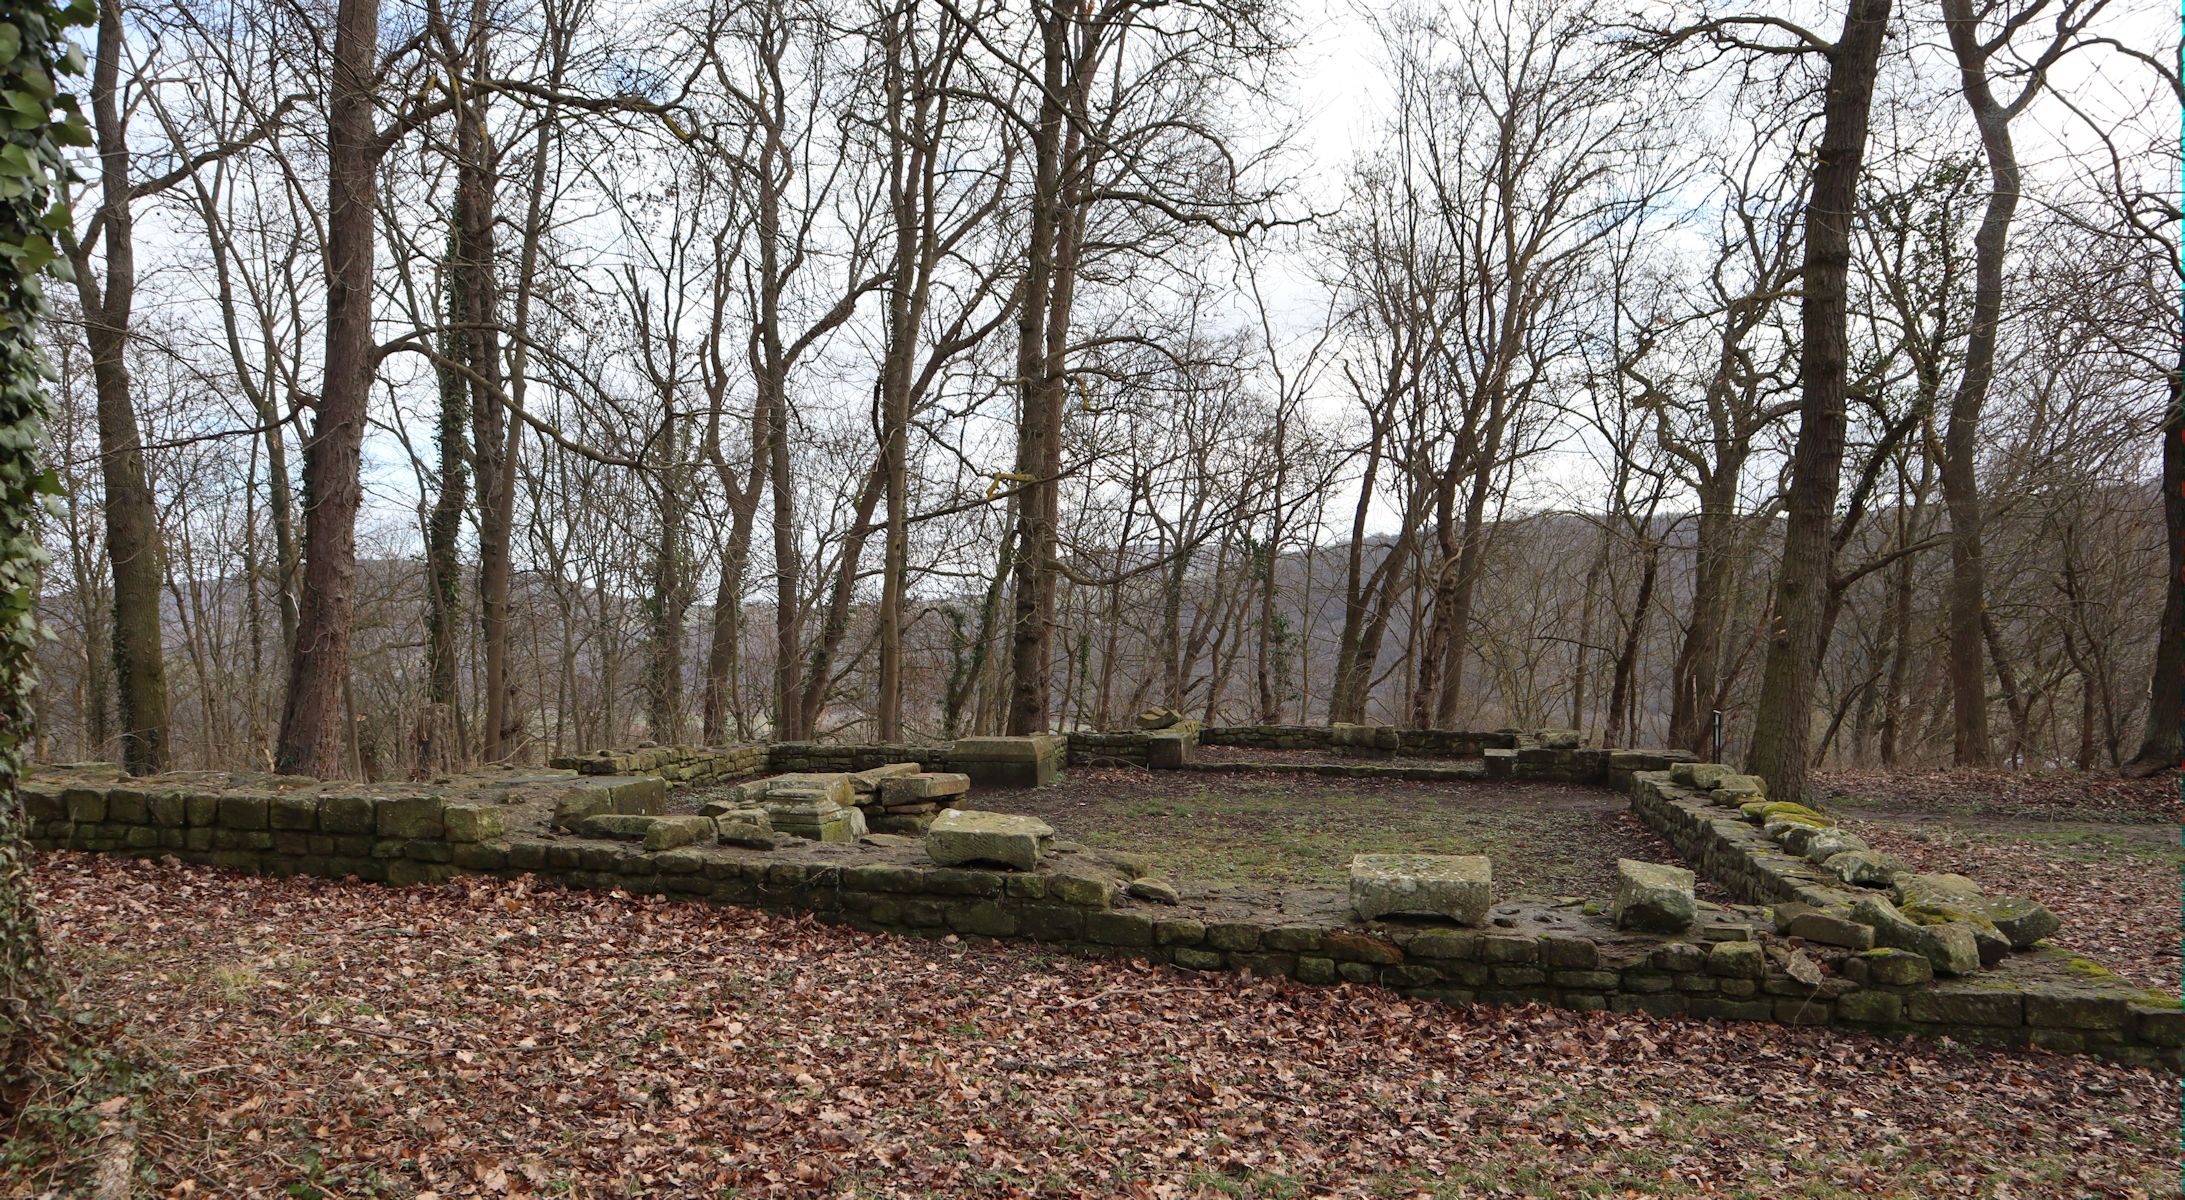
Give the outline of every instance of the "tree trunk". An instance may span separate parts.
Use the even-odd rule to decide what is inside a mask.
[[[1042,38],[1042,88],[1033,140],[1034,175],[1016,359],[1020,399],[1015,472],[1020,478],[1014,553],[1009,694],[1006,731],[1013,736],[1041,732],[1049,725],[1059,494],[1060,446],[1067,383],[1065,358],[1074,288],[1075,244],[1075,187],[1070,175],[1078,154],[1079,124],[1067,121],[1066,107],[1084,83],[1070,77],[1072,7],[1047,1],[1036,5]]]
[[[118,89],[125,39],[119,0],[103,0],[100,6],[91,101],[99,163],[101,244],[104,258],[103,297],[86,248],[71,247],[94,379],[108,555],[113,579],[112,663],[116,681],[124,767],[132,774],[157,773],[169,765],[168,716],[160,608],[161,555],[156,506],[147,477],[126,357],[136,284],[126,125]]]
[[[360,455],[374,367],[371,321],[374,277],[376,168],[381,152],[374,116],[380,0],[338,0],[329,93],[326,328],[322,387],[304,454],[305,514],[300,611],[277,754],[279,772],[331,778],[344,769],[343,694],[349,668],[355,577],[355,522],[361,498]]]
[[[2142,777],[2181,764],[2181,723],[2185,723],[2185,356],[2178,367],[2169,380],[2169,404],[2163,428],[2162,479],[2164,513],[2168,544],[2166,600],[2160,623],[2149,700],[2140,747],[2126,767],[2127,773]]]
[[[2008,234],[2020,197],[2020,173],[2009,128],[2010,117],[1991,92],[1986,51],[1970,0],[1942,0],[1946,27],[1959,68],[1964,97],[1978,128],[1992,188],[1975,239],[1975,287],[1964,365],[1949,411],[1939,478],[1952,524],[1948,619],[1950,680],[1954,712],[1954,761],[1960,765],[1985,765],[1990,758],[1981,625],[1985,591],[1981,507],[1976,472],[1980,420],[1992,379],[2004,291],[2004,268]]]
[[[1851,228],[1869,125],[1870,107],[1890,11],[1890,0],[1852,0],[1841,38],[1831,47],[1820,143],[1805,219],[1805,256],[1803,267],[1800,428],[1793,453],[1783,556],[1778,575],[1760,696],[1755,713],[1749,768],[1768,780],[1772,796],[1795,801],[1805,798],[1812,701],[1825,604],[1830,590],[1834,513],[1846,438],[1848,377],[1847,290]]]

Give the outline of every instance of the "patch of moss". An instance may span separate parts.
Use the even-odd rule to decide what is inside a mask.
[[[2067,961],[2066,966],[2069,970],[2098,979],[2112,979],[2119,978],[2115,972],[2095,961],[2079,957],[2073,957]]]

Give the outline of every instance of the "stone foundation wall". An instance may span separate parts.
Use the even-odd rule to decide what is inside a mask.
[[[616,776],[651,775],[675,783],[714,783],[763,771],[769,764],[769,747],[758,742],[717,747],[657,746],[618,750],[602,750],[586,755],[560,757],[550,760],[549,766],[589,775]]]
[[[1688,865],[1741,901],[1770,904],[1795,901],[1824,907],[1839,899],[1835,877],[1784,851],[1758,827],[1744,820],[1737,811],[1709,803],[1700,792],[1674,785],[1665,771],[1639,772],[1629,786],[1632,808],[1642,821],[1671,844]]]
[[[812,742],[781,742],[768,745],[766,769],[776,772],[852,772],[868,770],[892,763],[915,762],[928,771],[945,771],[950,748],[946,745],[884,744],[843,744]]]
[[[1350,919],[1344,895],[1291,892],[1258,898],[1188,892],[1173,906],[1132,899],[1133,868],[1073,846],[1032,872],[933,867],[914,838],[827,844],[800,841],[769,851],[703,842],[662,850],[557,831],[554,815],[574,810],[659,813],[666,787],[658,777],[585,776],[566,772],[479,772],[432,786],[364,787],[269,776],[182,775],[134,781],[88,773],[30,781],[22,790],[34,841],[42,847],[156,855],[268,874],[306,873],[397,884],[439,882],[463,870],[502,876],[533,873],[572,887],[678,894],[909,935],[1033,939],[1079,955],[1140,958],[1194,970],[1242,970],[1318,984],[1351,981],[1454,1004],[1538,1002],[1562,1007],[1840,1027],[2089,1052],[2177,1069],[2185,1039],[2185,1012],[2172,1000],[2082,972],[2054,955],[2028,955],[2016,975],[1936,982],[1919,956],[1889,949],[1838,955],[1825,973],[1798,943],[1775,938],[1762,910],[1704,909],[1702,922],[1680,937],[1621,932],[1580,902],[1499,904],[1486,929]],[[1735,829],[1697,831],[1675,795],[1646,774],[1649,820],[1678,831],[1694,860],[1730,872]],[[907,762],[897,747],[872,755]]]

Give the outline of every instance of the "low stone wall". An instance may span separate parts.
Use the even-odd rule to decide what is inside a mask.
[[[1766,909],[1701,906],[1700,920],[1680,936],[1618,931],[1595,903],[1515,900],[1497,904],[1481,930],[1405,920],[1358,922],[1342,891],[1303,889],[1260,895],[1184,886],[1177,904],[1135,899],[1139,865],[1064,842],[1032,872],[934,867],[917,838],[880,836],[828,845],[796,839],[769,850],[705,840],[661,850],[564,831],[572,812],[660,813],[666,790],[661,778],[485,771],[431,785],[367,787],[271,776],[181,775],[126,781],[113,772],[77,771],[24,785],[32,839],[43,847],[158,855],[267,874],[307,873],[391,883],[440,882],[463,870],[505,876],[533,873],[570,886],[685,895],[910,935],[1033,939],[1079,955],[1136,957],[1195,970],[1242,970],[1318,984],[1351,981],[1454,1004],[1538,1002],[1562,1007],[1840,1027],[2082,1051],[2177,1069],[2185,1039],[2185,1014],[2171,998],[2136,991],[2055,950],[2018,954],[1973,981],[1937,981],[1921,956],[1889,949],[1822,954],[1775,935]],[[681,815],[625,824],[686,829],[707,819]]]
[[[928,771],[946,771],[950,745],[932,745],[871,743],[845,744],[814,742],[779,742],[768,745],[766,769],[776,772],[850,772],[863,771],[893,763],[915,762]]]
[[[767,768],[770,756],[769,747],[757,742],[716,747],[656,746],[619,750],[603,750],[585,755],[552,758],[548,766],[589,775],[620,776],[655,776],[673,783],[714,783],[755,773]]]
[[[1788,853],[1737,812],[1710,803],[1703,792],[1675,785],[1666,771],[1637,772],[1629,788],[1632,807],[1641,820],[1673,846],[1688,865],[1741,901],[1771,904],[1793,901],[1822,906],[1838,902],[1840,885],[1833,875]]]

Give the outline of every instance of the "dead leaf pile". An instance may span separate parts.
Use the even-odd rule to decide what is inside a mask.
[[[124,1012],[164,1070],[147,1104],[141,1145],[162,1196],[627,1196],[1800,1195],[2137,1197],[2174,1189],[2179,1123],[2175,1079],[2077,1057],[1989,1052],[1763,1025],[1717,1025],[1535,1009],[1458,1011],[1383,993],[1053,957],[1029,945],[975,946],[880,937],[710,905],[481,880],[410,889],[270,878],[106,857],[52,853],[38,864],[52,935],[87,1002]]]

